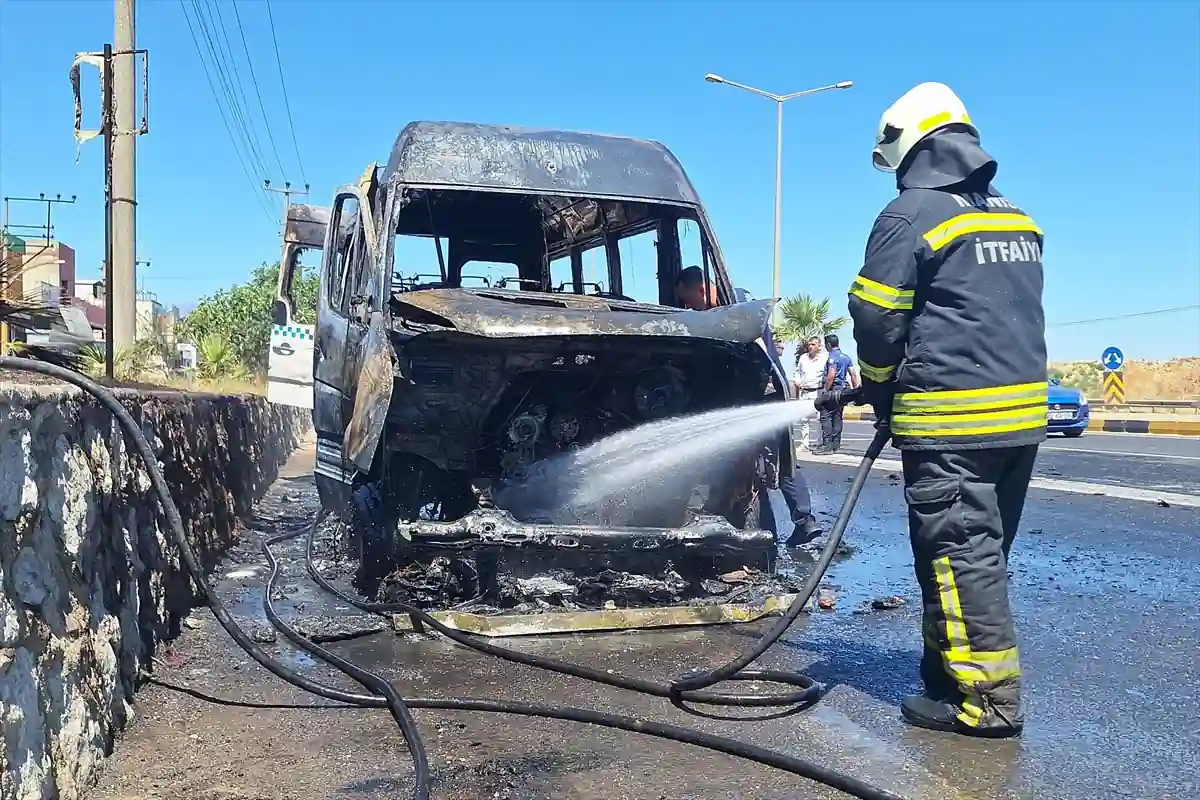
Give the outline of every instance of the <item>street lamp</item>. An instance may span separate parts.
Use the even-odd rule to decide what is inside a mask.
[[[773,296],[778,298],[780,294],[781,201],[782,189],[782,139],[783,105],[786,101],[799,97],[835,89],[847,89],[853,87],[853,82],[845,81],[830,85],[805,90],[783,95],[770,93],[757,88],[731,81],[712,73],[705,75],[705,81],[716,84],[725,84],[774,100],[777,106],[777,157],[775,203],[774,244]]]

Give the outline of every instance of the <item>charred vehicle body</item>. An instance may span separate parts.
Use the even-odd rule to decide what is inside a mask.
[[[537,579],[573,596],[582,607],[611,599],[614,576],[655,575],[692,587],[730,567],[769,568],[774,551],[774,521],[764,491],[777,474],[795,469],[790,430],[764,446],[694,465],[653,485],[626,487],[629,495],[593,508],[521,501],[523,487],[552,467],[560,491],[570,494],[570,454],[604,437],[651,421],[723,407],[787,399],[787,382],[761,343],[773,301],[739,302],[703,206],[677,159],[660,143],[603,135],[468,124],[419,122],[403,128],[385,167],[369,166],[357,184],[340,188],[330,209],[291,206],[271,346],[271,400],[312,407],[317,439],[316,479],[323,505],[341,514],[360,562],[359,588],[374,594],[381,580],[405,598],[434,605],[483,599],[504,608],[505,580]],[[322,249],[316,326],[297,324],[290,290],[300,254]],[[682,268],[700,265],[717,304],[705,311],[683,310],[674,289]],[[666,602],[649,589],[631,594],[640,602]]]

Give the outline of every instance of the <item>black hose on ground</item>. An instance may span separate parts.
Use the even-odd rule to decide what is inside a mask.
[[[93,396],[114,415],[124,435],[143,460],[184,565],[218,622],[245,652],[268,671],[287,682],[317,696],[357,706],[388,708],[405,738],[414,766],[414,800],[429,800],[430,774],[427,756],[409,708],[482,711],[583,722],[677,741],[748,759],[817,781],[863,800],[903,800],[902,796],[798,758],[732,739],[634,718],[581,709],[469,698],[404,699],[387,680],[360,667],[300,635],[277,615],[270,596],[281,571],[269,545],[301,534],[292,530],[261,544],[272,570],[263,604],[272,623],[293,642],[377,694],[371,695],[352,693],[314,681],[274,659],[242,630],[210,587],[200,563],[190,545],[178,511],[152,449],[135,420],[110,391],[77,372],[51,364],[0,355],[0,368],[40,374],[69,383]],[[885,436],[876,448],[873,441],[847,497],[830,541],[840,538],[872,460],[886,442]],[[519,655],[468,638],[445,627],[418,608],[408,612],[457,641],[476,649],[537,667],[541,665],[511,656]],[[795,679],[790,674],[767,671],[740,672],[726,679],[761,680]],[[690,692],[678,694],[696,702],[740,705],[733,697]],[[583,678],[596,671],[548,661],[546,668]],[[662,696],[659,684],[634,680],[629,688],[644,682],[655,689],[648,693]],[[747,695],[748,705],[768,705],[760,696]],[[788,626],[775,625],[770,632],[776,640]],[[821,577],[816,570],[810,578],[814,590]],[[755,649],[766,650],[761,641]]]

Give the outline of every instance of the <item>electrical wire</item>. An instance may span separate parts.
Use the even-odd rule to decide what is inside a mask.
[[[289,530],[260,543],[271,571],[264,592],[264,609],[273,625],[297,646],[355,680],[374,694],[353,693],[317,682],[275,660],[240,627],[208,583],[203,568],[190,545],[183,523],[153,450],[137,422],[111,392],[77,372],[51,364],[0,355],[0,368],[36,373],[64,381],[91,395],[113,415],[126,439],[141,458],[148,473],[152,489],[161,504],[167,527],[180,553],[181,561],[219,624],[250,657],[273,674],[291,684],[320,697],[356,706],[389,709],[404,737],[414,765],[414,800],[430,799],[430,774],[427,756],[411,713],[411,708],[491,712],[574,721],[614,728],[681,742],[748,759],[817,781],[863,800],[904,800],[901,796],[801,759],[732,739],[650,721],[584,709],[472,698],[402,698],[390,682],[300,635],[278,615],[272,599],[281,570],[270,545],[302,535],[303,530]],[[871,465],[869,455],[859,467],[831,539],[842,530]],[[419,608],[409,612],[430,626],[463,637],[461,633],[447,629]],[[881,451],[886,439],[881,430],[867,451]],[[484,652],[496,649],[477,641],[468,645]],[[310,527],[309,538],[322,518],[319,514]]]
[[[249,134],[258,154],[264,173],[266,172],[266,161],[265,152],[245,89],[244,82],[240,73],[238,62],[233,53],[233,47],[228,34],[228,28],[222,15],[220,2],[211,2],[211,8],[216,18],[212,23],[217,35],[217,44],[223,46],[222,52],[225,57],[234,90],[239,101],[243,119]]]
[[[204,57],[195,29],[187,10],[185,0],[179,0],[182,12],[203,70],[212,95],[218,109],[219,114],[244,175],[261,210],[268,219],[274,221],[274,217],[265,202],[261,188],[251,176],[252,170],[248,167],[226,113],[207,63]]]
[[[217,21],[208,17],[199,0],[190,0],[204,41],[212,58],[212,62],[222,86],[231,116],[242,136],[250,157],[250,161],[259,174],[266,176],[268,171],[253,128],[247,121],[247,115],[239,99],[240,83],[237,79],[235,65],[226,61],[226,51],[222,46],[224,26],[218,25]]]
[[[272,128],[267,114],[260,87],[253,65],[244,29],[238,8],[238,3],[232,3],[236,25],[242,44],[253,86],[270,146],[281,174],[286,180],[286,173],[273,135]]]
[[[295,127],[288,97],[282,64],[270,0],[264,0],[268,17],[284,102],[291,136],[302,180],[307,185],[307,180],[296,136]]]
[[[1186,306],[1162,309],[1111,316],[1070,321],[1048,324],[1047,328],[1075,326],[1102,322],[1168,314],[1200,309],[1200,303]]]

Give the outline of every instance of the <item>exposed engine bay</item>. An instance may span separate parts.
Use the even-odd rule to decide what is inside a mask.
[[[404,349],[413,355],[395,383],[386,422],[386,469],[355,492],[356,529],[362,532],[363,588],[372,591],[396,563],[426,569],[449,551],[474,551],[445,561],[447,572],[481,592],[499,556],[506,552],[504,572],[514,579],[535,576],[544,568],[573,569],[596,575],[609,571],[649,574],[681,570],[697,578],[744,566],[769,567],[774,538],[763,526],[764,476],[755,467],[762,448],[752,447],[731,459],[727,453],[622,489],[601,503],[580,505],[570,502],[581,482],[595,477],[573,467],[572,454],[613,434],[659,420],[762,400],[768,365],[757,345],[663,339],[649,347],[638,337],[551,338],[491,340],[426,333],[408,340]]]

